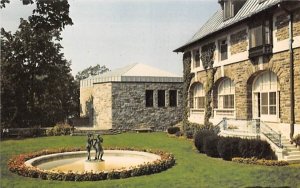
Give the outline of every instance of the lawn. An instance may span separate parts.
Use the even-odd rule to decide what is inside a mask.
[[[164,172],[152,175],[116,180],[109,180],[93,182],[72,182],[52,181],[29,178],[22,177],[9,172],[7,168],[7,162],[10,157],[17,154],[37,151],[48,148],[73,147],[84,146],[86,141],[86,137],[73,137],[69,136],[51,137],[47,137],[19,140],[9,140],[0,142],[1,158],[1,179],[0,188],[11,187],[52,187],[119,187],[190,187],[236,187],[259,186],[265,187],[274,186],[300,187],[300,170],[299,166],[278,167],[270,167],[250,165],[239,164],[208,157],[206,155],[197,153],[193,148],[193,143],[189,140],[168,137],[165,133],[126,133],[121,135],[104,136],[104,146],[127,146],[141,148],[147,148],[158,149],[173,153],[176,159],[176,165]]]

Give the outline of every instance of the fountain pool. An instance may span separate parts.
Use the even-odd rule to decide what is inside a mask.
[[[66,152],[39,156],[26,161],[25,165],[29,167],[35,167],[42,170],[51,171],[62,172],[66,173],[70,171],[77,172],[87,172],[91,171],[95,172],[100,171],[107,171],[128,169],[136,167],[140,165],[148,163],[152,163],[157,160],[161,160],[161,156],[151,153],[138,151],[120,150],[105,150],[104,153],[105,153],[104,158],[103,156],[104,161],[100,161],[94,160],[88,161],[86,158],[86,151]],[[91,156],[95,156],[95,152],[91,152]]]

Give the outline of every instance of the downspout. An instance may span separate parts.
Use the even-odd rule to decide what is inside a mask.
[[[295,117],[295,113],[294,108],[295,104],[294,95],[294,63],[293,44],[293,15],[292,11],[288,10],[284,7],[279,4],[279,8],[283,9],[288,14],[289,24],[289,52],[290,60],[289,64],[290,70],[289,68],[290,76],[290,139],[293,140],[294,131]]]

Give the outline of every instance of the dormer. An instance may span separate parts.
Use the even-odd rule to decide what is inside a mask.
[[[218,0],[218,1],[220,4],[222,8],[223,12],[223,20],[226,20],[231,18],[235,16],[245,3],[248,0]]]

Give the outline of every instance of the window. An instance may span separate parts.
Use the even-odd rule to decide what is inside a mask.
[[[194,66],[195,68],[200,67],[200,54],[199,49],[197,49],[193,51],[194,59]]]
[[[245,4],[246,0],[220,0],[218,1],[224,2],[223,7],[224,9],[223,10],[224,20],[234,17],[239,11],[243,6]]]
[[[279,102],[278,79],[276,75],[276,74],[270,71],[266,71],[259,75],[256,79],[252,86],[254,99],[254,106],[253,104],[254,112],[254,116],[263,118],[263,120],[270,120],[272,121],[274,117],[275,116],[279,117]]]
[[[197,83],[194,88],[194,109],[203,109],[205,106],[205,95],[203,87],[203,85],[199,83]]]
[[[153,107],[153,90],[146,90],[146,107]]]
[[[158,90],[158,107],[165,107],[165,90]]]
[[[232,0],[226,0],[228,1],[224,1],[224,18],[225,20],[230,18],[234,16],[234,3],[233,5]]]
[[[271,92],[267,93],[267,92],[265,93],[261,93],[261,114],[264,115],[276,115],[276,92]]]
[[[169,93],[169,106],[172,107],[176,107],[177,105],[177,90],[170,90]]]
[[[219,102],[218,102],[220,110],[221,109],[234,109],[234,92],[235,92],[234,88],[234,84],[231,79],[225,78],[220,84],[218,90],[218,96]]]
[[[220,57],[221,61],[226,60],[228,57],[228,49],[227,40],[223,40],[219,41],[219,43]]]
[[[270,22],[271,21],[267,20],[260,23],[259,23],[249,28],[251,29],[249,30],[250,36],[250,48],[252,48],[264,45],[271,44],[271,31]]]

